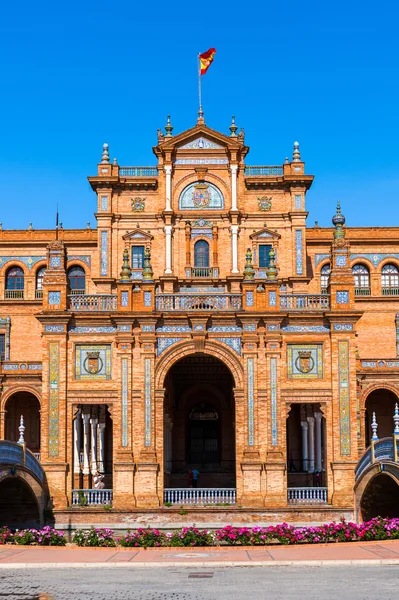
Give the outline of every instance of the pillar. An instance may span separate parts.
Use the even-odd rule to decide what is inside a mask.
[[[231,225],[232,243],[232,273],[237,274],[239,273],[238,264],[238,225]]]
[[[309,473],[313,473],[315,469],[315,453],[314,430],[314,425],[315,421],[314,417],[308,417],[308,422],[309,428],[308,426],[309,441],[308,445],[309,451]]]
[[[172,167],[173,166],[169,165],[168,166],[164,166],[164,168],[166,176],[166,202],[165,209],[166,211],[170,211],[172,210],[171,203],[171,181]]]
[[[308,424],[305,420],[301,422],[302,434],[302,451],[303,467],[303,471],[306,472],[308,471]]]
[[[172,225],[165,225],[164,229],[165,233],[165,245],[166,243],[165,252],[165,258],[166,256],[165,265],[165,275],[172,274]]]
[[[105,464],[105,430],[106,424],[104,423],[99,423],[98,426],[99,453],[98,469],[100,473],[104,473],[105,471],[104,462]]]
[[[97,466],[97,429],[98,419],[94,417],[90,419],[91,427],[91,472],[93,476],[98,469]]]
[[[74,458],[73,473],[79,475],[80,473],[80,459],[81,437],[81,429],[82,423],[81,410],[79,409],[76,414],[73,425],[74,439]]]
[[[237,174],[238,166],[236,165],[232,165],[230,166],[231,176],[231,191],[232,203],[231,210],[236,211],[237,209]]]
[[[84,412],[83,417],[83,428],[84,436],[83,459],[83,475],[89,475],[90,473],[89,459],[90,451],[90,414]]]
[[[315,415],[315,469],[317,472],[321,472],[322,468],[322,412],[316,412]]]

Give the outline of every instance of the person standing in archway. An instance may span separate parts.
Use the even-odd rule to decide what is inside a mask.
[[[199,471],[194,467],[192,470],[192,475],[193,477],[192,482],[192,486],[193,488],[197,488],[198,486]]]
[[[191,489],[193,486],[193,471],[190,466],[188,472],[188,487]]]

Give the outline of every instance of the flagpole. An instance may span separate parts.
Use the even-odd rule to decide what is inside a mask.
[[[198,91],[199,111],[198,115],[201,119],[203,115],[202,106],[202,95],[201,84],[200,63],[200,55],[198,52],[197,62],[198,82]]]

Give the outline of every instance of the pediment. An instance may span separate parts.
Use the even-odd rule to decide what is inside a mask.
[[[268,239],[271,241],[280,239],[280,234],[267,228],[262,228],[261,230],[257,231],[250,235],[250,239],[254,240],[261,239]]]
[[[206,149],[204,150],[211,149],[223,149],[223,146],[204,136],[200,136],[189,142],[179,145],[177,149],[182,150],[199,150]]]
[[[133,240],[142,241],[149,241],[153,239],[153,236],[147,232],[139,228],[136,228],[130,232],[128,232],[121,238],[125,241],[135,241]]]

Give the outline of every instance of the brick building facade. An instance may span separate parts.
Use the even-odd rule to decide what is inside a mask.
[[[24,458],[18,462],[16,472],[0,471],[3,496],[25,496],[31,488],[42,510],[50,495],[59,514],[72,505],[78,515],[81,503],[110,502],[118,513],[165,511],[164,504],[225,504],[252,515],[261,510],[298,521],[357,513],[382,467],[366,454],[373,435],[373,412],[380,438],[393,439],[395,403],[399,394],[398,326],[399,272],[399,228],[347,228],[339,204],[331,228],[306,227],[306,193],[312,184],[296,142],[292,158],[279,166],[248,166],[244,135],[232,121],[229,136],[208,128],[201,115],[195,127],[174,136],[170,120],[153,150],[158,164],[152,167],[122,167],[110,159],[106,143],[96,175],[88,178],[96,198],[97,229],[67,230],[0,230],[0,440],[5,440],[0,466],[13,463],[23,417]],[[385,481],[399,482],[393,459],[390,472],[372,493],[386,500]],[[103,486],[93,490],[96,471],[103,475]],[[197,483],[188,478],[189,468],[200,471]],[[24,493],[17,491],[21,479]]]

